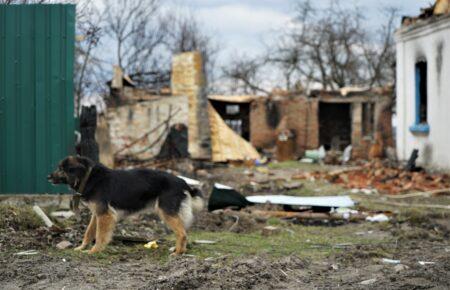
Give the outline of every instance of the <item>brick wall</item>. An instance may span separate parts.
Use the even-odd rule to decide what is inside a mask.
[[[250,116],[250,142],[258,149],[269,149],[274,148],[278,133],[283,129],[291,129],[295,134],[296,156],[301,157],[306,149],[315,149],[320,146],[319,141],[319,102],[320,98],[309,98],[302,96],[296,96],[294,97],[266,98],[253,101],[251,105]],[[367,154],[373,141],[373,135],[367,140],[362,131],[363,122],[362,104],[369,100],[366,98],[356,98],[353,100],[349,98],[347,101],[351,107],[351,143],[353,147],[353,156],[356,158],[367,158]],[[375,116],[374,125],[375,133],[381,134],[383,141],[383,146],[393,146],[394,141],[392,135],[390,99],[385,97],[376,97],[375,104]],[[268,122],[266,117],[268,113],[267,104],[268,102],[277,107],[279,114],[279,121],[276,127],[271,127]],[[343,102],[339,98],[337,102]]]
[[[185,52],[177,55],[173,57],[172,66],[171,89],[173,95],[180,95],[187,96],[189,105],[188,126],[188,150],[192,158],[199,159],[211,159],[211,137],[208,114],[208,102],[205,87],[205,78],[203,70],[202,58],[200,52]]]
[[[171,113],[178,111],[169,122],[170,126],[176,123],[188,124],[188,101],[187,97],[181,96],[172,96],[170,97],[161,97],[154,100],[141,102],[109,108],[106,114],[107,122],[109,126],[109,136],[113,153],[142,136],[166,120]],[[160,128],[129,149],[125,150],[120,154],[137,154],[137,158],[147,158],[156,155],[159,151],[165,136],[162,137],[152,148],[145,150],[152,143],[164,132],[166,126],[161,126]],[[102,141],[98,140],[100,146],[102,147]]]
[[[269,99],[262,99],[252,102],[250,113],[250,140],[253,146],[257,148],[271,148],[275,145],[277,136],[281,129],[288,129],[294,132],[295,136],[295,151],[297,156],[302,156],[305,150],[319,147],[318,124],[318,102],[314,99],[308,99],[303,96],[295,96],[293,97],[288,97]],[[268,112],[267,107],[268,102],[277,107],[279,114],[279,121],[276,127],[271,127],[267,119]]]

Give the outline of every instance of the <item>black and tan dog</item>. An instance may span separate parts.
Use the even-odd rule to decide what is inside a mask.
[[[95,244],[89,252],[94,253],[102,251],[110,241],[116,222],[122,217],[148,209],[154,209],[160,217],[174,232],[176,236],[176,245],[175,254],[183,254],[186,250],[187,240],[186,231],[193,222],[193,213],[203,208],[203,199],[199,190],[189,187],[184,180],[165,172],[146,169],[120,170],[112,170],[85,157],[69,156],[61,161],[57,169],[47,177],[54,184],[67,184],[81,195],[81,199],[90,208],[92,215],[81,245],[74,250],[82,250],[95,240]]]

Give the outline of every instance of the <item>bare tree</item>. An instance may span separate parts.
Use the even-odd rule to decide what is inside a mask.
[[[96,81],[100,63],[94,56],[94,50],[100,42],[101,32],[100,24],[101,19],[97,10],[92,6],[90,1],[86,1],[77,5],[76,39],[75,46],[74,82],[75,86],[76,108],[74,109],[79,110],[81,99],[86,96],[86,94],[96,90],[103,85]],[[96,85],[96,89],[92,87]]]
[[[105,21],[104,28],[105,32],[111,39],[112,45],[115,45],[117,64],[129,74],[144,74],[150,71],[154,71],[154,66],[157,59],[155,51],[158,46],[162,45],[166,32],[166,25],[160,16],[159,11],[160,5],[158,0],[104,0],[105,12]]]
[[[208,35],[205,31],[201,29],[201,26],[191,13],[171,13],[168,17],[167,23],[169,23],[169,27],[168,32],[169,38],[167,41],[169,49],[174,53],[178,53],[192,51],[198,51],[202,54],[204,68],[207,80],[209,83],[213,83],[215,79],[215,67],[218,51],[219,53],[219,46],[212,36]]]
[[[322,9],[317,8],[308,0],[301,0],[297,2],[293,23],[294,28],[286,29],[279,38],[277,46],[271,50],[267,57],[268,63],[276,65],[284,77],[287,90],[291,90],[294,79],[296,83],[301,82],[307,87],[310,83],[318,83],[325,89],[334,89],[352,85],[384,85],[393,79],[392,69],[395,56],[393,41],[394,22],[397,16],[396,10],[391,8],[385,11],[389,22],[375,33],[366,30],[363,24],[365,20],[363,13],[358,7],[350,8],[344,8],[340,5],[340,1],[330,1],[328,6]],[[369,35],[377,35],[378,37],[370,38]]]
[[[370,41],[376,45],[364,45],[364,54],[366,63],[368,67],[369,77],[369,85],[372,86],[376,85],[381,86],[392,81],[395,77],[395,45],[394,38],[395,22],[398,17],[398,9],[394,7],[383,7],[383,13],[387,19],[386,23],[382,25],[375,34],[376,38]]]
[[[262,81],[261,78],[261,70],[265,63],[257,60],[249,58],[244,55],[239,57],[237,56],[233,57],[231,62],[226,66],[222,68],[223,77],[231,81],[232,82],[231,89],[232,93],[237,93],[254,94],[258,93],[271,94],[261,86]]]

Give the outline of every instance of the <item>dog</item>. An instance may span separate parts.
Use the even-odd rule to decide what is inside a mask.
[[[79,251],[83,250],[95,240],[95,245],[87,252],[93,254],[103,251],[112,238],[113,231],[118,220],[129,215],[150,209],[154,209],[159,216],[176,235],[176,245],[174,255],[179,255],[186,252],[187,240],[186,230],[191,226],[194,218],[194,213],[200,211],[203,207],[203,196],[199,190],[191,187],[182,179],[166,172],[148,169],[114,170],[95,162],[88,158],[79,156],[68,156],[61,161],[56,170],[46,177],[52,184],[66,184],[81,195],[81,201],[88,206],[92,214],[81,244],[74,250]]]

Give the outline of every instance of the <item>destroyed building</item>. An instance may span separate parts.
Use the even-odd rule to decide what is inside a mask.
[[[450,137],[447,126],[448,122],[447,116],[450,105],[450,54],[450,0],[437,1],[431,8],[422,9],[422,13],[415,17],[403,17],[402,26],[396,31],[397,65],[397,117],[398,121],[397,128],[397,153],[400,159],[407,160],[414,149],[419,149],[419,157],[418,161],[421,165],[441,169],[450,169],[450,152],[448,148]]]
[[[322,145],[328,150],[342,151],[347,145],[352,145],[354,158],[367,158],[371,148],[376,144],[382,148],[394,146],[391,123],[392,115],[392,91],[388,89],[366,89],[346,88],[339,91],[326,91],[318,90],[305,94],[274,95],[269,97],[255,96],[209,96],[210,101],[228,125],[259,150],[274,150],[276,159],[295,159],[302,156],[307,149],[315,149]]]
[[[390,90],[375,89],[345,88],[338,91],[312,91],[308,94],[300,93],[265,96],[237,95],[206,95],[200,53],[184,53],[174,57],[172,66],[171,87],[157,95],[145,89],[136,87],[132,80],[115,67],[115,78],[109,83],[111,91],[109,104],[104,120],[99,127],[99,143],[102,153],[101,159],[108,164],[114,163],[111,156],[116,160],[122,158],[144,160],[158,156],[171,128],[182,125],[187,129],[187,150],[191,158],[221,162],[261,158],[258,151],[270,155],[279,160],[296,159],[303,156],[306,149],[315,149],[323,145],[326,150],[343,151],[347,146],[352,145],[354,158],[368,158],[372,147],[377,146],[382,149],[372,157],[381,157],[383,152],[382,148],[394,146],[391,123],[392,113],[392,95]],[[166,143],[164,156],[173,151]],[[184,152],[183,147],[174,151]]]
[[[158,94],[145,88],[136,87],[132,80],[121,72],[120,68],[115,68],[114,78],[109,82],[110,92],[108,107],[104,116],[100,117],[97,138],[102,153],[100,158],[104,163],[113,166],[116,161],[122,158],[141,160],[148,160],[172,152],[167,146],[166,140],[174,128],[187,128],[187,150],[191,158],[219,162],[260,158],[258,153],[249,142],[229,128],[207,99],[201,55],[197,52],[189,52],[174,56],[172,66],[171,87],[160,90]],[[163,146],[165,153],[160,152]]]

